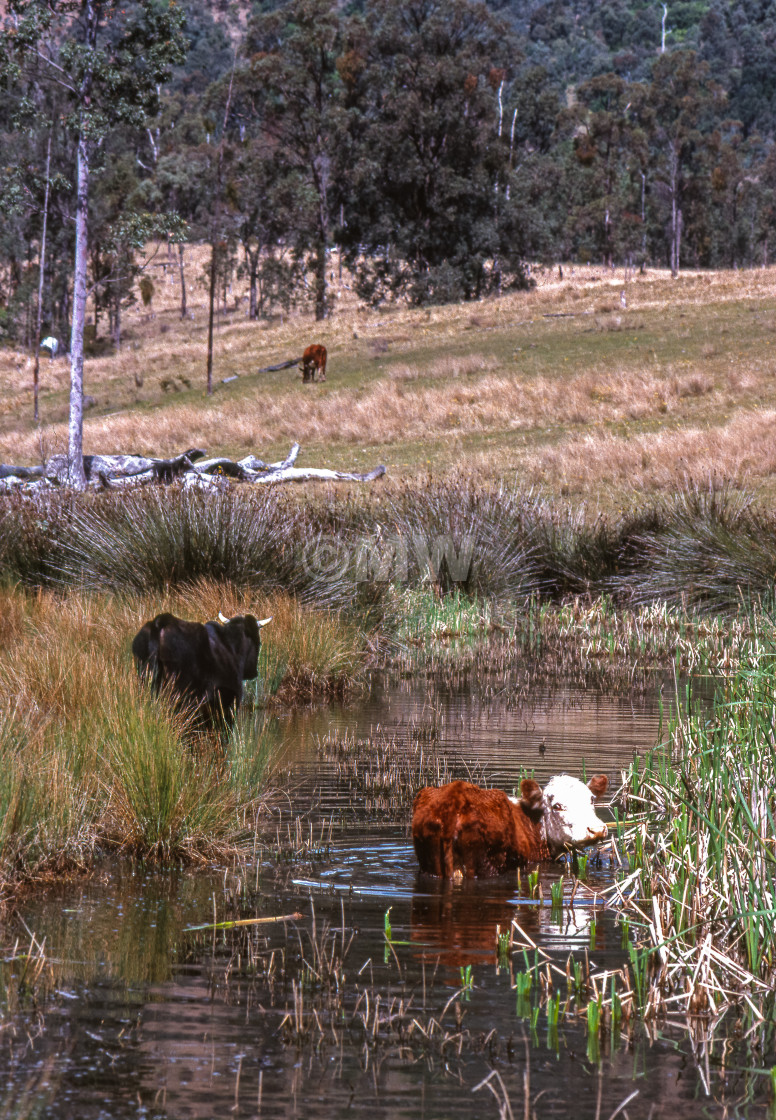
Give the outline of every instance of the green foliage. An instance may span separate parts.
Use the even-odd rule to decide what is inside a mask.
[[[80,134],[87,143],[93,181],[89,201],[89,269],[98,317],[106,311],[118,346],[121,309],[131,301],[138,243],[152,235],[205,236],[219,243],[219,284],[227,284],[242,245],[241,273],[249,278],[251,318],[310,301],[319,319],[331,313],[329,252],[335,243],[345,250],[361,298],[374,305],[397,297],[420,305],[470,299],[531,282],[524,262],[530,258],[726,267],[749,266],[773,258],[773,201],[776,196],[776,19],[770,7],[689,0],[670,5],[665,52],[661,51],[661,6],[608,2],[475,4],[472,0],[436,0],[431,4],[368,0],[350,12],[322,0],[267,4],[218,14],[201,0],[182,5],[143,0],[100,10],[94,25],[86,0],[73,20],[70,3],[14,0],[14,17],[0,34],[0,139],[7,157],[0,173],[1,340],[28,342],[41,221],[43,152],[52,138],[51,211],[62,219],[50,225],[43,318],[61,338],[69,326],[75,192],[72,137]],[[58,80],[43,82],[32,58],[50,59]]]
[[[351,179],[356,201],[348,216],[346,238],[357,273],[359,294],[373,303],[397,294],[416,304],[440,303],[477,297],[510,284],[524,285],[522,230],[509,188],[514,156],[509,125],[519,84],[510,71],[515,47],[506,29],[486,9],[461,0],[434,5],[413,2],[398,9],[390,0],[370,0],[363,15],[370,34],[359,54],[362,65],[349,68],[348,96],[359,108]]]

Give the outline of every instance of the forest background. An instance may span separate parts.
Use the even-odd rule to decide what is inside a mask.
[[[89,34],[86,12],[97,10],[99,47],[114,65],[92,97],[87,273],[95,317],[85,325],[87,352],[103,326],[118,348],[123,309],[139,298],[137,247],[151,235],[169,235],[183,277],[187,242],[210,244],[209,285],[224,292],[236,274],[249,282],[249,318],[268,316],[302,302],[323,319],[333,308],[327,253],[339,249],[361,299],[374,304],[397,298],[414,305],[467,300],[531,283],[527,261],[736,268],[769,263],[773,254],[776,172],[776,4],[743,0],[663,4],[591,0],[479,4],[464,0],[367,0],[350,4],[303,0],[286,3],[127,3],[121,8],[95,3],[5,4],[0,105],[0,341],[31,347],[40,303],[42,332],[69,341],[73,308],[78,149],[84,119],[63,76],[74,71]],[[144,23],[147,44],[170,11],[178,24],[163,30],[175,47],[161,63],[153,97],[136,98],[131,111],[109,114],[126,92],[121,52]],[[25,66],[17,65],[19,14],[37,9],[50,13],[30,37]],[[39,265],[44,215],[49,229],[42,280]],[[131,65],[150,67],[140,45]],[[185,282],[181,287],[181,317],[187,316]]]

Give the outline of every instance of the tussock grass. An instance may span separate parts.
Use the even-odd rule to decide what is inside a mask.
[[[90,860],[95,846],[95,826],[98,810],[91,783],[79,783],[69,769],[65,757],[41,732],[30,717],[16,709],[0,717],[0,893],[0,900],[4,900],[12,883],[80,866]]]
[[[101,712],[111,735],[103,750],[110,793],[104,827],[109,839],[122,849],[162,863],[177,858],[210,858],[216,851],[233,849],[243,837],[235,824],[238,807],[246,792],[241,783],[229,781],[231,767],[220,759],[217,743],[205,742],[193,750],[185,749],[187,727],[172,705],[146,694],[127,705],[122,696],[112,697]],[[258,794],[258,786],[247,799],[252,800]],[[245,749],[240,755],[245,770]]]
[[[71,591],[67,596],[48,590],[0,589],[0,604],[4,620],[4,654],[0,675],[0,898],[20,882],[88,866],[99,852],[117,849],[151,861],[204,860],[254,842],[283,750],[274,723],[248,704],[226,739],[192,735],[185,718],[164,696],[156,697],[139,681],[130,657],[130,640],[143,621],[165,607],[187,617],[203,619],[225,612],[273,615],[274,643],[265,632],[265,646],[274,653],[264,665],[258,698],[263,702],[280,687],[289,698],[342,690],[359,680],[363,670],[364,638],[359,628],[324,610],[311,611],[283,592],[259,595],[210,579],[159,596],[113,595]]]
[[[280,585],[289,572],[289,565],[283,553],[288,529],[280,515],[277,495],[270,491],[245,493],[232,490],[210,495],[150,488],[126,495],[112,496],[75,510],[62,548],[61,577],[74,582],[84,582],[97,589],[123,589],[138,592],[161,589],[169,585],[191,583],[202,577],[245,582],[262,576],[268,585]]]
[[[515,488],[483,486],[465,477],[437,481],[429,478],[418,490],[406,488],[387,499],[382,538],[390,540],[392,530],[406,549],[409,583],[434,583],[441,592],[458,588],[474,595],[524,599],[538,589],[538,572],[531,526],[537,507],[535,495],[522,496]]]
[[[776,522],[771,514],[755,504],[750,496],[726,486],[687,487],[664,504],[658,516],[659,526],[651,531],[633,536],[631,546],[639,555],[638,578],[626,576],[623,582],[633,601],[645,603],[658,600],[718,612],[731,612],[744,601],[760,597],[772,604],[776,574]]]
[[[5,512],[4,556],[0,557],[0,577],[41,586],[73,586],[132,595],[153,614],[185,587],[196,587],[195,598],[209,603],[208,580],[256,601],[277,595],[277,610],[301,618],[297,610],[312,608],[301,631],[309,649],[287,650],[287,665],[330,663],[329,678],[352,671],[355,632],[390,624],[398,590],[433,586],[441,595],[456,589],[479,599],[526,603],[532,598],[561,600],[570,596],[610,594],[621,603],[667,602],[707,611],[735,611],[743,602],[771,601],[776,571],[776,517],[752,495],[714,477],[680,488],[672,498],[659,498],[635,512],[608,512],[546,499],[540,491],[479,480],[462,471],[439,480],[429,476],[412,487],[394,487],[380,494],[323,495],[301,504],[281,494],[235,487],[213,494],[152,487],[121,497],[111,494],[52,500],[11,502]],[[56,699],[60,679],[79,666],[52,663],[48,654],[25,678],[47,673],[44,691]],[[91,623],[73,616],[72,630],[88,643]],[[21,624],[14,606],[0,625],[10,633]],[[247,605],[251,613],[273,614],[275,607]],[[213,601],[212,617],[225,605]]]

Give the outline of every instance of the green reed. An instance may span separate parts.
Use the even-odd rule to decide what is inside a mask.
[[[725,681],[716,695],[711,712],[689,702],[669,731],[669,745],[651,754],[627,773],[621,797],[627,807],[643,816],[631,832],[632,891],[642,916],[631,918],[632,925],[640,924],[640,948],[630,944],[631,964],[640,1004],[646,999],[651,973],[659,972],[665,992],[687,990],[687,1009],[715,1012],[744,994],[759,1001],[776,978],[776,802],[776,666],[772,654],[753,658]]]

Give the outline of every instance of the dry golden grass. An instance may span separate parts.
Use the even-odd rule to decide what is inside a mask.
[[[1,636],[5,655],[0,666],[0,699],[41,725],[52,721],[77,719],[83,711],[99,710],[108,688],[137,689],[130,649],[132,639],[144,622],[165,610],[196,622],[217,618],[219,610],[230,617],[243,612],[274,620],[263,632],[263,655],[271,675],[283,678],[286,697],[344,688],[346,682],[359,683],[364,660],[364,639],[357,627],[326,611],[307,608],[283,593],[258,594],[207,579],[163,595],[129,596],[92,595],[70,591],[64,596],[47,591],[25,592],[18,588],[0,589]]]
[[[205,294],[197,279],[207,262],[207,248],[189,245],[186,254],[191,319],[180,321],[177,265],[161,249],[151,267],[156,288],[150,312],[139,303],[124,316],[125,344],[121,352],[88,360],[85,387],[99,402],[84,421],[87,452],[135,451],[163,455],[199,444],[212,453],[278,455],[298,438],[313,465],[371,467],[378,459],[389,464],[389,478],[415,477],[420,466],[448,469],[454,464],[518,475],[552,489],[581,490],[593,479],[626,489],[643,451],[655,465],[645,468],[649,486],[671,486],[692,461],[694,471],[713,458],[691,449],[744,443],[714,467],[742,462],[754,480],[770,475],[750,413],[776,407],[771,351],[776,332],[776,269],[731,273],[683,273],[677,282],[658,270],[634,276],[590,266],[535,271],[536,288],[476,304],[415,309],[397,305],[378,311],[360,306],[348,288],[349,276],[335,282],[335,314],[322,325],[314,322],[307,307],[258,325],[245,319],[246,291],[235,284],[216,333],[215,397],[204,398]],[[29,421],[31,360],[23,353],[0,349],[0,461],[29,463],[66,446],[67,360],[42,363],[44,425],[37,431]],[[322,341],[329,349],[329,380],[325,385],[303,386],[295,369],[257,376],[256,369],[298,355],[310,341]],[[240,380],[224,387],[220,379],[234,373]],[[654,432],[665,421],[672,432]]]
[[[677,376],[663,376],[648,369],[615,374],[602,369],[556,379],[487,374],[470,383],[461,383],[461,373],[452,385],[406,388],[408,367],[400,366],[398,379],[380,380],[362,392],[332,389],[325,396],[303,398],[288,393],[218,401],[206,410],[194,404],[181,404],[152,414],[140,413],[86,420],[84,445],[89,452],[129,449],[138,453],[168,455],[194,445],[215,450],[221,446],[227,433],[230,445],[258,449],[299,440],[303,444],[381,446],[399,441],[431,439],[461,432],[505,431],[560,424],[586,424],[643,419],[671,412],[681,397],[713,394],[714,382],[700,370]],[[9,458],[33,459],[37,437],[28,433],[4,440]],[[64,443],[65,427],[54,430],[53,443],[58,446]]]
[[[743,482],[755,483],[776,474],[776,410],[740,412],[725,425],[702,429],[693,428],[619,436],[604,432],[570,436],[555,446],[542,448],[525,455],[523,465],[526,475],[534,483],[541,484],[551,477],[564,493],[583,493],[589,487],[609,483],[626,490],[672,490],[688,482],[700,482],[712,476],[731,478]]]

